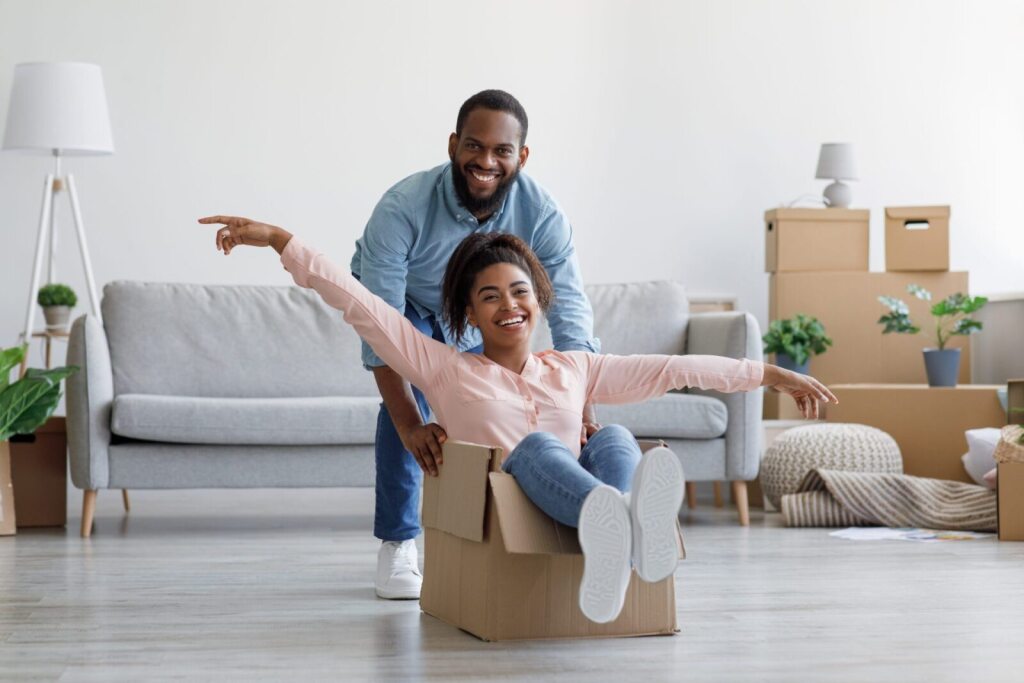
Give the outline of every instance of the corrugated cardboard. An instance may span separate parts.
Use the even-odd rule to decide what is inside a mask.
[[[1007,424],[1024,424],[1024,379],[1012,379],[1007,382]]]
[[[17,526],[21,528],[32,527],[65,526],[67,517],[67,441],[64,417],[52,417],[31,436],[14,436],[10,442],[11,460],[11,470],[15,499]]]
[[[584,566],[575,531],[549,518],[527,498],[511,476],[501,471],[502,449],[455,442],[444,443],[444,462],[437,477],[425,477],[422,514],[425,531],[424,581],[420,599],[422,611],[485,640],[597,637],[668,634],[677,631],[673,576],[652,585],[641,581],[633,574],[621,615],[608,625],[588,621],[578,607],[578,589]]]
[[[925,385],[851,385],[837,384],[830,387],[840,403],[826,405],[826,415],[829,422],[853,423],[873,426],[891,435],[898,444],[903,458],[904,472],[910,475],[973,483],[962,465],[961,456],[968,450],[964,432],[969,429],[1004,426],[1005,415],[997,395],[998,385],[961,385],[957,387],[929,387]]]
[[[998,537],[1000,541],[1024,541],[1024,463],[1010,462],[1000,462],[997,466],[997,481],[998,493],[997,497],[998,513]]]
[[[949,206],[927,206],[923,207],[886,207],[885,212],[885,250],[887,271],[949,271]]]
[[[11,476],[9,442],[0,440],[0,536],[16,534],[16,524],[13,484]]]
[[[823,324],[835,343],[823,354],[812,358],[811,373],[824,383],[927,383],[922,349],[936,345],[931,336],[934,318],[930,315],[930,303],[915,298],[906,291],[907,284],[917,284],[932,292],[934,301],[957,292],[968,292],[968,276],[967,272],[915,273],[832,272],[828,273],[777,273],[770,276],[769,316],[771,320],[792,317],[799,313],[816,316]],[[917,335],[895,334],[884,335],[877,320],[887,311],[877,298],[880,294],[901,297],[908,305],[912,319],[923,331]],[[970,337],[954,337],[947,348],[961,348],[960,383],[970,382]]]
[[[766,272],[803,271],[867,271],[869,267],[869,211],[858,209],[830,209],[789,208],[769,210],[765,214],[766,238]]]

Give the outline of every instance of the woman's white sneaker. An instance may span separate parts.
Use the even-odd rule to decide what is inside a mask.
[[[679,555],[676,531],[677,516],[684,497],[684,477],[681,465],[676,455],[666,447],[657,447],[645,452],[635,471],[630,496],[630,510],[633,533],[634,566],[641,579],[648,582],[657,582],[673,574],[678,563]]]
[[[581,511],[578,529],[578,536],[584,557],[584,569],[579,592],[579,604],[582,612],[591,621],[605,623],[614,620],[620,613],[629,583],[632,539],[629,510],[620,492],[612,487],[601,485],[592,490],[584,501]]]

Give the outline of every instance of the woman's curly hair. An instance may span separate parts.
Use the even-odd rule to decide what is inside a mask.
[[[466,309],[470,302],[471,290],[479,273],[491,265],[506,263],[514,265],[523,270],[531,279],[535,295],[543,311],[547,313],[554,298],[553,288],[545,269],[533,251],[522,239],[510,234],[497,233],[473,233],[466,237],[456,248],[447,265],[442,287],[442,316],[452,331],[457,343],[464,337],[468,324]]]

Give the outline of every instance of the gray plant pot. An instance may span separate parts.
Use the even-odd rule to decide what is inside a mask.
[[[797,365],[792,357],[784,353],[776,353],[776,365],[784,369],[806,375],[809,371],[810,360],[802,364]]]
[[[958,378],[960,361],[960,349],[926,349],[923,351],[929,386],[937,387],[956,387]]]
[[[67,332],[71,311],[71,307],[67,306],[45,306],[43,311],[47,330],[51,332]]]

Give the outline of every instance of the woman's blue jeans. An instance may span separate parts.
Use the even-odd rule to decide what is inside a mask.
[[[525,437],[513,450],[502,466],[504,471],[514,476],[519,486],[538,507],[552,518],[570,527],[577,527],[583,502],[592,489],[603,483],[612,486],[625,493],[630,490],[634,472],[641,456],[639,444],[628,430],[618,425],[608,425],[596,432],[583,447],[579,460],[558,438],[547,432],[534,432]]]

